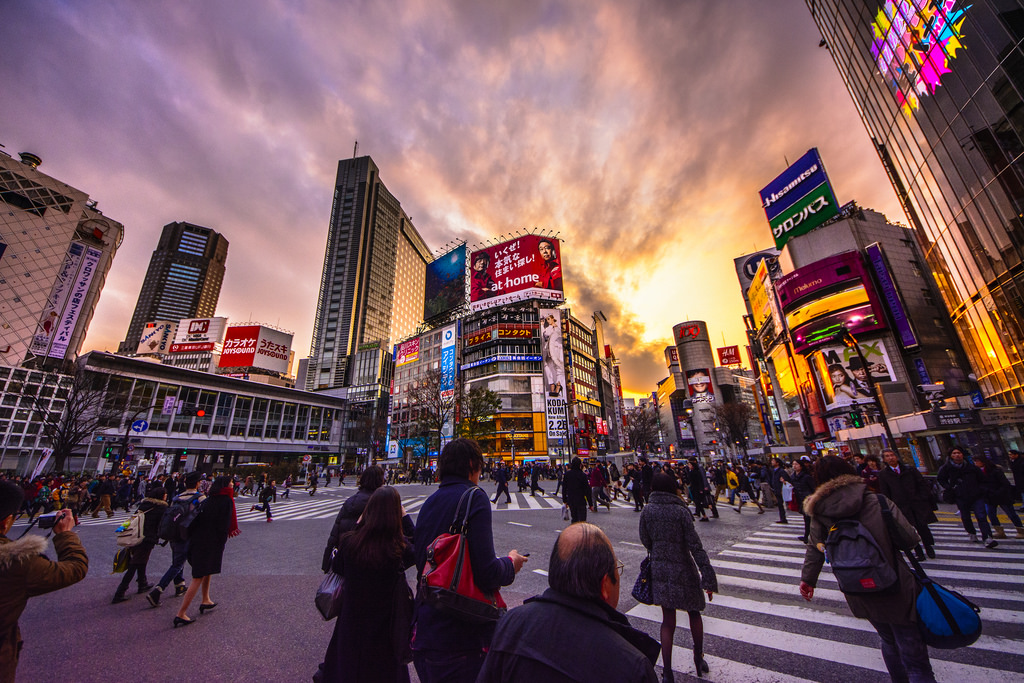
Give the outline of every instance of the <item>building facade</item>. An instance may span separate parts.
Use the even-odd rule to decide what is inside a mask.
[[[367,400],[379,401],[388,392],[391,343],[414,334],[422,319],[426,265],[431,259],[429,251],[399,202],[381,182],[379,169],[369,156],[339,161],[305,388],[315,391],[343,387],[354,387]]]
[[[87,194],[39,171],[40,159],[35,155],[23,152],[20,162],[0,151],[0,365],[23,365],[39,368],[58,368],[78,356],[114,256],[123,238],[123,225],[102,214]]]
[[[992,405],[1024,404],[1024,118],[1024,4],[1019,0],[980,0],[976,1],[806,0],[920,243],[985,399]]]
[[[158,321],[177,321],[182,319],[212,317],[215,313],[224,277],[228,245],[227,239],[212,229],[186,222],[175,222],[164,225],[157,247],[153,253],[125,339],[119,346],[118,353],[130,355],[136,354],[147,323]]]

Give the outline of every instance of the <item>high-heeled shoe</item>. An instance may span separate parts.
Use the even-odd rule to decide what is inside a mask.
[[[192,619],[186,619],[176,616],[175,615],[173,622],[173,627],[176,628],[180,625],[185,626],[192,624],[196,620]]]
[[[662,676],[662,683],[675,683],[674,674],[673,670],[669,668],[664,668]]]
[[[200,614],[202,614],[209,610],[211,610],[217,606],[217,603],[212,603],[210,604],[201,604],[199,607]]]
[[[707,663],[703,657],[702,652],[694,652],[694,658],[695,668],[698,676],[709,672],[709,667]]]

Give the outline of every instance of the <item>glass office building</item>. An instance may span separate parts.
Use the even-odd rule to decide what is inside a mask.
[[[990,404],[1024,404],[1024,111],[1024,1],[1015,0],[806,0],[912,226],[916,231],[982,391]]]

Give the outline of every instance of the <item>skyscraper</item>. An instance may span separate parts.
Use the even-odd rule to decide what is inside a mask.
[[[379,169],[369,156],[339,161],[306,382],[308,390],[321,390],[345,386],[365,388],[362,395],[349,397],[358,401],[376,399],[384,382],[386,369],[383,361],[393,342],[412,334],[422,319],[426,265],[431,259],[430,252],[398,201],[381,182]]]
[[[122,240],[124,226],[102,214],[86,193],[48,176],[38,170],[41,160],[34,154],[22,153],[20,162],[0,151],[0,363],[59,370],[65,361],[74,360],[78,355],[115,253]]]
[[[923,248],[984,396],[994,404],[1024,404],[1024,113],[1024,3],[1017,0],[806,0],[897,194]]]
[[[119,353],[132,355],[136,352],[144,326],[147,322],[159,320],[177,321],[181,319],[214,316],[224,276],[228,242],[223,236],[209,228],[185,222],[174,222],[164,226],[158,245],[153,253],[125,339],[119,346]]]

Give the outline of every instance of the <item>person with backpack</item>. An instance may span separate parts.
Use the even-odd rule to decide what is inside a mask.
[[[126,593],[133,577],[137,576],[138,586],[137,594],[145,594],[155,587],[147,582],[146,569],[151,552],[159,541],[158,534],[160,523],[168,507],[165,487],[154,483],[147,491],[146,497],[140,502],[137,515],[142,517],[142,539],[138,544],[130,547],[128,567],[112,599],[112,604],[117,604],[128,600]]]
[[[147,601],[154,608],[159,606],[162,593],[173,581],[176,587],[174,598],[184,595],[187,590],[183,574],[183,569],[187,558],[188,544],[188,528],[181,528],[179,521],[195,518],[205,499],[196,489],[201,479],[200,472],[190,472],[184,479],[186,490],[173,498],[158,530],[158,536],[170,545],[172,556],[171,564],[158,583],[147,595]],[[168,482],[174,482],[169,478],[164,482],[166,492]]]
[[[267,523],[272,522],[272,516],[270,504],[271,500],[276,496],[276,481],[271,480],[268,486],[263,486],[261,480],[261,488],[259,496],[260,501],[260,505],[251,505],[251,511],[259,510],[265,512]]]
[[[868,620],[879,634],[883,659],[892,681],[935,682],[927,649],[917,623],[916,602],[919,586],[899,551],[913,549],[920,541],[918,533],[894,504],[883,496],[868,491],[864,480],[850,464],[837,456],[824,456],[815,467],[816,491],[804,502],[804,510],[811,518],[810,532],[801,575],[800,592],[806,601],[812,600],[817,581],[827,557],[837,582],[854,616]],[[891,516],[891,525],[886,522],[886,509]]]
[[[976,517],[981,531],[982,541],[987,548],[995,548],[999,544],[992,536],[992,531],[987,518],[987,511],[982,488],[983,473],[968,460],[964,449],[955,446],[950,452],[947,460],[940,468],[937,474],[937,481],[943,488],[945,502],[955,502],[959,510],[962,524],[972,542],[978,541],[971,515]]]

